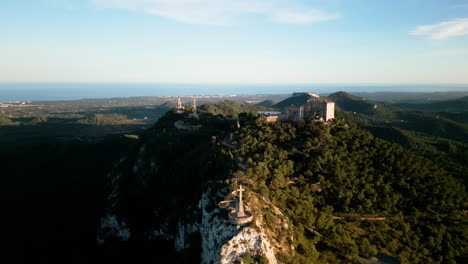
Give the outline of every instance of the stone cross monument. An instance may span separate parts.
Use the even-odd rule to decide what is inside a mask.
[[[241,184],[238,189],[239,197],[237,212],[237,217],[245,217],[244,207],[242,197],[242,192],[246,190],[244,189],[243,188]]]
[[[246,190],[241,186],[243,185],[239,185],[239,188],[237,189],[238,195],[238,199],[236,200],[235,207],[231,212],[229,215],[230,220],[233,224],[240,225],[246,224],[252,221],[253,217],[253,213],[249,211],[244,208],[242,192]]]

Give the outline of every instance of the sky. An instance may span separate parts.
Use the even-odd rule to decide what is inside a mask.
[[[468,84],[468,0],[209,0],[1,0],[0,5],[0,82],[157,83],[302,84]]]

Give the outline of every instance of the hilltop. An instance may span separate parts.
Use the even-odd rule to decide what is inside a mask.
[[[324,98],[317,94],[311,93],[299,93],[296,95],[292,95],[294,96],[285,99],[273,105],[273,108],[283,108],[291,106],[297,106],[301,105],[306,104],[308,100],[313,99],[320,98],[324,99]]]
[[[172,263],[232,263],[236,261],[255,263],[354,263],[363,258],[372,259],[379,253],[392,256],[406,263],[453,262],[460,256],[462,239],[460,231],[462,224],[453,224],[443,229],[441,221],[463,221],[459,214],[466,197],[463,186],[432,162],[389,142],[379,139],[339,116],[332,124],[310,121],[265,123],[262,118],[244,113],[238,115],[241,127],[237,128],[236,121],[217,112],[209,113],[210,105],[199,110],[199,118],[193,118],[187,113],[169,112],[141,137],[135,150],[123,157],[109,174],[108,196],[106,213],[102,216],[98,239],[102,249],[114,255],[108,259],[130,260],[135,256],[132,248],[139,247],[139,257],[155,260],[164,256],[170,258]],[[253,222],[238,228],[228,221],[229,209],[219,205],[234,200],[233,192],[240,183],[247,188],[245,202],[254,215]],[[222,103],[224,113],[236,113],[238,105]],[[429,234],[420,230],[432,230]],[[441,245],[440,250],[433,245]]]
[[[274,104],[275,106],[275,102],[272,100],[265,100],[255,105],[267,107],[273,107]]]
[[[362,114],[369,116],[373,116],[374,118],[381,119],[396,118],[396,113],[400,111],[391,105],[384,103],[373,101],[363,97],[359,97],[345,92],[337,92],[326,97],[335,102],[338,110],[347,111],[355,113]]]

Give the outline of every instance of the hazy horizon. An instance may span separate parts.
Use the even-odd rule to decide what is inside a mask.
[[[138,97],[147,96],[182,96],[205,95],[234,95],[277,94],[289,94],[295,92],[313,92],[324,94],[342,91],[353,93],[366,92],[414,92],[421,93],[444,92],[468,92],[468,85],[435,85],[423,84],[419,85],[411,84],[394,84],[390,85],[382,84],[180,84],[148,83],[144,84],[132,83],[0,83],[0,102],[17,101],[50,101],[69,100]]]

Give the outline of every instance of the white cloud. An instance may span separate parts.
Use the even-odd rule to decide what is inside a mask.
[[[429,56],[433,56],[437,57],[442,56],[446,56],[463,55],[468,54],[468,49],[450,49],[446,50],[438,50],[427,53],[425,55]]]
[[[306,8],[300,5],[294,0],[92,0],[96,6],[104,8],[121,8],[160,16],[187,23],[200,24],[228,25],[233,23],[237,17],[250,14],[258,14],[263,15],[276,22],[283,23],[310,23],[340,18],[338,13],[330,14],[317,9]]]
[[[413,35],[425,35],[429,36],[433,39],[439,40],[444,39],[451,37],[457,36],[468,35],[468,18],[459,18],[461,19],[456,19],[439,23],[434,25],[426,25],[420,26],[415,29],[410,33]]]

